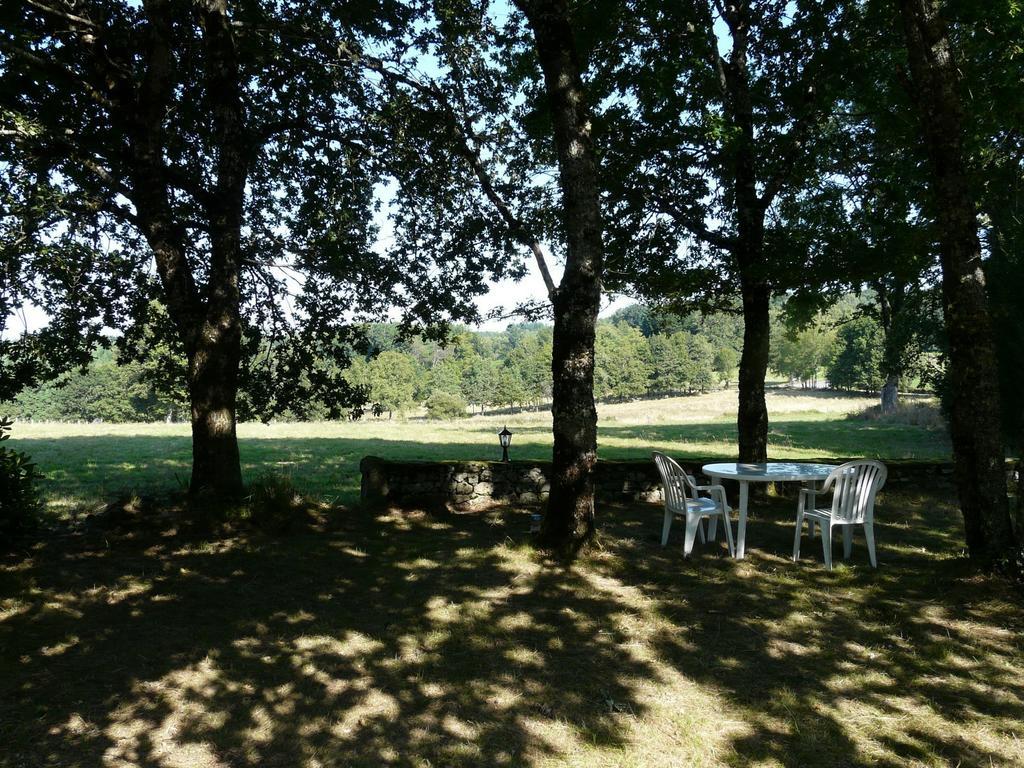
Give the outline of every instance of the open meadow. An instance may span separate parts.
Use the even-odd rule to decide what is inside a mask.
[[[497,433],[506,423],[513,432],[512,457],[533,460],[551,457],[550,413],[522,412],[437,422],[418,417],[391,420],[366,417],[360,422],[241,424],[238,431],[243,470],[248,480],[268,471],[290,475],[299,489],[331,503],[351,504],[359,498],[359,459],[369,454],[394,459],[499,459]],[[133,492],[150,493],[186,488],[192,447],[187,424],[72,424],[20,423],[9,445],[31,453],[46,476],[44,487],[50,512],[60,515],[103,504],[109,497]],[[769,453],[771,459],[867,457],[949,459],[950,447],[944,426],[926,398],[911,399],[906,419],[886,420],[850,417],[875,404],[875,398],[797,389],[773,388],[766,397],[771,418]],[[599,455],[609,459],[648,458],[653,449],[688,458],[735,458],[735,389],[694,396],[599,406]]]

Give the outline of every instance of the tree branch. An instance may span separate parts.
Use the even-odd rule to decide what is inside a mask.
[[[479,141],[468,119],[459,116],[442,88],[433,80],[423,82],[403,72],[398,72],[388,66],[380,59],[354,51],[344,42],[339,45],[339,54],[391,80],[408,86],[427,98],[440,107],[452,135],[456,140],[460,152],[474,174],[484,195],[502,218],[511,237],[531,249],[543,278],[549,298],[553,300],[557,289],[551,276],[541,244],[529,231],[528,227],[512,210],[509,204],[498,190],[480,155],[478,146]]]
[[[675,223],[683,227],[693,235],[713,246],[732,251],[738,244],[736,238],[708,228],[704,222],[690,213],[681,209],[667,198],[663,196],[655,196],[654,201],[660,213],[671,217]]]

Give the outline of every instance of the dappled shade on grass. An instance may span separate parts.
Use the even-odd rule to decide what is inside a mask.
[[[512,509],[480,517],[404,512],[337,511],[325,527],[278,540],[241,537],[218,541],[191,541],[163,527],[102,530],[50,540],[23,556],[7,559],[0,574],[0,718],[5,732],[0,764],[256,766],[331,765],[804,765],[1009,764],[1024,759],[1020,722],[1024,719],[1024,613],[1001,582],[971,575],[959,557],[961,528],[945,488],[932,497],[884,493],[877,510],[880,570],[871,570],[859,539],[851,563],[825,573],[819,547],[806,545],[802,563],[789,562],[794,505],[778,499],[749,526],[751,556],[741,563],[724,557],[724,547],[706,545],[684,562],[677,536],[665,550],[658,546],[661,513],[657,507],[601,508],[602,546],[569,570],[551,566],[526,546],[527,514]]]

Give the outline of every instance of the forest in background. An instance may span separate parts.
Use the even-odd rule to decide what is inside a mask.
[[[353,356],[344,378],[365,397],[365,405],[343,416],[389,418],[424,405],[429,418],[456,418],[491,409],[540,408],[550,404],[552,327],[547,323],[512,323],[502,332],[483,332],[455,326],[444,343],[419,336],[403,337],[397,324],[367,324],[361,351]],[[634,304],[599,322],[596,343],[595,397],[606,402],[691,394],[730,385],[735,379],[743,337],[742,316],[732,312],[678,314]],[[874,392],[882,389],[885,331],[871,311],[870,298],[850,295],[809,319],[798,320],[781,300],[772,309],[771,369],[798,386]],[[185,389],[173,387],[164,362],[134,361],[119,363],[115,349],[100,349],[87,368],[27,390],[1,406],[5,414],[21,420],[127,422],[188,421]],[[934,388],[941,377],[939,322],[935,316],[930,334],[919,332],[909,347],[906,382],[913,388]],[[333,418],[327,405],[313,401],[302,412],[286,411],[280,420],[314,421]],[[244,391],[239,410],[254,418]]]

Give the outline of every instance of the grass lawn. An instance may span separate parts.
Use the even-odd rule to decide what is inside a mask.
[[[871,570],[859,536],[850,563],[825,572],[819,547],[805,543],[803,562],[791,563],[793,502],[775,499],[749,526],[750,557],[738,563],[710,544],[683,561],[678,529],[669,548],[659,547],[661,509],[649,506],[601,508],[602,546],[568,570],[546,563],[526,544],[527,514],[513,509],[484,516],[335,510],[317,527],[279,540],[243,536],[204,543],[152,521],[52,537],[20,556],[0,559],[0,766],[280,766],[807,766],[1007,766],[1024,764],[1024,609],[1002,582],[972,575],[961,558],[962,527],[948,487],[938,486],[927,496],[884,491],[877,508],[880,569]]]
[[[359,498],[359,459],[369,454],[396,459],[443,459],[500,458],[496,434],[506,422],[514,433],[512,453],[515,458],[550,458],[550,414],[524,413],[438,423],[421,419],[323,423],[243,424],[239,427],[241,458],[247,479],[269,470],[291,474],[300,488],[334,502],[350,504]],[[10,445],[30,452],[48,478],[45,484],[50,509],[58,514],[102,503],[109,496],[127,491],[149,492],[185,488],[190,468],[190,442],[188,425],[142,424],[17,424]],[[876,403],[874,398],[775,388],[767,395],[771,421],[769,454],[773,459],[864,456],[887,458],[948,459],[950,449],[944,426],[927,421],[921,425],[850,419],[846,416]],[[603,458],[648,458],[652,449],[684,457],[735,458],[735,389],[697,396],[601,406],[598,449]]]

